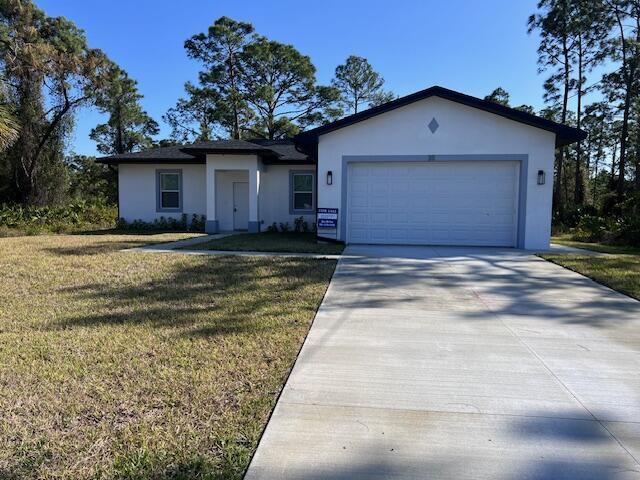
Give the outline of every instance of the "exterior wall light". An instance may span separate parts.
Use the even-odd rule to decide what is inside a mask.
[[[333,180],[332,171],[327,171],[326,181],[327,185],[332,185]]]
[[[540,185],[544,185],[545,183],[545,172],[542,170],[538,170],[537,179],[537,184]]]

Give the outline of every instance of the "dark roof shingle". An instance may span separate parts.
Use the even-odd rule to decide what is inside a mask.
[[[98,158],[97,161],[101,163],[133,163],[137,161],[143,162],[154,161],[156,160],[161,161],[192,162],[197,161],[197,158],[192,155],[186,153],[181,150],[182,146],[180,145],[155,148],[138,152],[120,154]]]
[[[270,162],[296,162],[307,163],[312,161],[307,155],[296,150],[293,140],[289,139],[274,140],[257,139],[253,140],[219,140],[151,149],[140,152],[114,155],[97,159],[99,163],[111,164],[126,163],[140,163],[169,162],[174,161],[178,163],[204,163],[206,153],[219,153],[240,154],[245,153],[258,154]]]

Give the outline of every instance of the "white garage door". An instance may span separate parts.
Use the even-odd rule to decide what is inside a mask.
[[[351,164],[348,171],[347,243],[449,245],[516,246],[516,234],[519,164],[515,162],[495,161],[452,162],[360,163]]]

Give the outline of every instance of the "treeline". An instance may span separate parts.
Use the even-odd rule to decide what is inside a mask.
[[[0,0],[0,204],[53,205],[79,200],[116,201],[115,172],[94,163],[93,158],[76,155],[65,156],[73,129],[76,112],[81,108],[94,108],[106,115],[106,122],[95,126],[90,134],[101,154],[117,154],[137,151],[155,146],[223,138],[278,138],[293,135],[301,130],[391,99],[393,95],[383,89],[384,80],[364,58],[353,56],[337,68],[335,78],[330,85],[317,85],[316,70],[310,59],[291,46],[271,40],[255,32],[253,25],[223,17],[214,22],[209,29],[186,40],[184,47],[187,55],[202,65],[196,83],[185,83],[185,94],[162,118],[171,128],[171,138],[154,140],[159,131],[159,124],[144,111],[136,81],[102,51],[89,46],[84,32],[65,18],[48,16],[30,0]]]
[[[0,144],[3,148],[0,158],[0,202],[19,203],[33,205],[50,205],[68,201],[74,190],[87,181],[75,179],[83,162],[83,158],[65,159],[65,152],[74,124],[74,116],[79,108],[91,106],[109,115],[108,122],[93,129],[90,136],[98,142],[100,151],[107,153],[122,152],[151,145],[151,135],[157,132],[157,125],[140,107],[136,83],[100,50],[89,46],[83,31],[65,18],[48,16],[29,1],[17,0],[1,0],[0,5],[0,53],[1,73]],[[112,179],[101,167],[99,172],[85,161],[90,173],[98,174],[87,193],[97,184]]]
[[[588,132],[586,140],[571,146],[557,150],[553,201],[556,226],[575,227],[585,215],[589,217],[583,224],[596,224],[600,230],[615,229],[615,222],[627,224],[627,228],[635,228],[640,242],[640,68],[640,0],[540,0],[537,11],[528,20],[529,31],[539,33],[541,39],[538,50],[539,69],[548,75],[544,84],[544,99],[548,106],[538,114],[550,119],[580,128]]]

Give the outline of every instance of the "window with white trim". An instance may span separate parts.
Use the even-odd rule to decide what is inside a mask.
[[[313,212],[314,208],[314,173],[311,171],[296,171],[291,173],[291,209],[293,213],[309,212]]]
[[[180,171],[159,171],[157,180],[158,182],[158,211],[179,211],[182,207],[181,202],[182,176]]]

